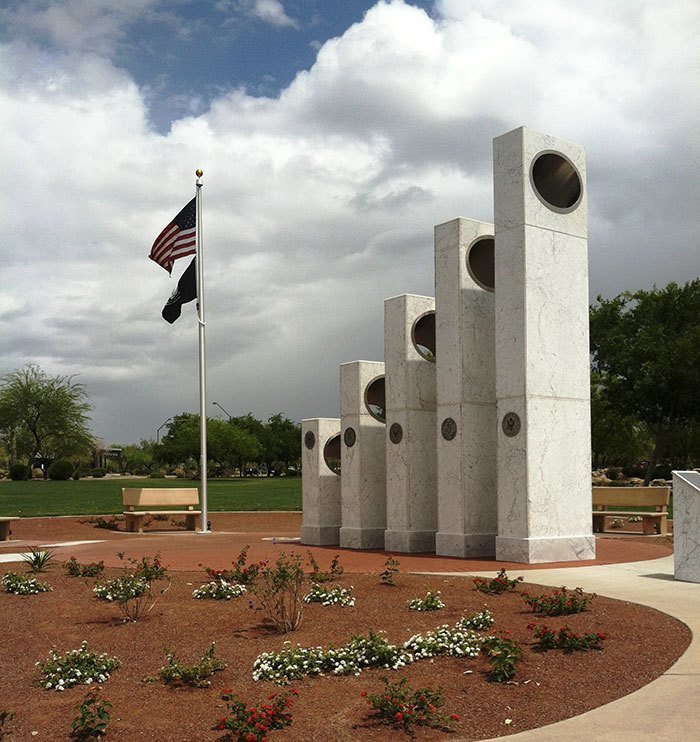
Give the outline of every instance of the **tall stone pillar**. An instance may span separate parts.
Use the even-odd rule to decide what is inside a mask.
[[[436,537],[436,553],[459,557],[494,556],[497,527],[496,476],[496,411],[495,366],[494,236],[493,225],[468,219],[459,218],[435,227],[436,344],[437,368],[437,457],[438,531]]]
[[[338,545],[341,520],[341,478],[338,472],[341,455],[340,446],[340,419],[332,418],[302,419],[302,510],[301,543],[315,546]]]
[[[386,426],[384,416],[385,363],[381,362],[362,361],[340,364],[341,426],[342,433],[341,450],[342,469],[341,486],[341,502],[342,524],[340,531],[340,547],[362,549],[384,549],[384,533],[386,526],[386,489],[385,446]]]
[[[498,560],[531,563],[594,559],[595,545],[591,530],[591,503],[586,166],[582,147],[523,127],[494,139],[494,173],[496,338],[498,532],[495,551]]]
[[[433,298],[406,294],[385,300],[386,423],[387,427],[386,452],[387,525],[384,549],[396,552],[434,552],[437,521],[436,445],[435,439],[436,411],[435,324],[435,302]]]

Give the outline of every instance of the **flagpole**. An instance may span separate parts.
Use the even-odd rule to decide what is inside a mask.
[[[202,230],[202,181],[203,171],[199,168],[196,172],[196,246],[197,268],[197,306],[199,349],[199,380],[200,402],[200,466],[201,488],[201,522],[200,533],[208,533],[207,480],[207,467],[206,402],[205,312],[204,291],[204,264]]]

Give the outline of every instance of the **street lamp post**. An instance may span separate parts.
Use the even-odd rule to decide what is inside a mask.
[[[219,407],[227,416],[230,421],[232,418],[232,416],[217,402],[215,401],[211,403],[214,404],[212,405]]]
[[[157,429],[156,434],[156,441],[158,445],[159,441],[160,431],[173,419],[170,417],[164,421]]]

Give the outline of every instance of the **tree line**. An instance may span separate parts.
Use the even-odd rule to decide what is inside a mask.
[[[673,282],[664,288],[622,293],[610,300],[599,296],[590,310],[592,452],[594,467],[621,466],[643,475],[647,483],[659,472],[667,475],[670,468],[684,469],[700,464],[700,278],[681,286]],[[93,456],[95,443],[88,426],[91,407],[86,389],[71,376],[50,376],[33,363],[4,376],[0,388],[0,470],[7,471],[12,464],[24,466],[28,473],[37,461],[49,463],[57,459],[71,460],[77,472]],[[216,418],[207,419],[208,465],[214,474],[237,470],[243,474],[250,463],[260,464],[267,473],[293,468],[300,459],[300,426],[279,413],[262,422],[250,413],[224,421]],[[161,466],[178,467],[189,473],[199,474],[199,416],[184,411],[173,418],[162,440],[114,446],[115,457],[107,462],[123,472],[151,471]]]

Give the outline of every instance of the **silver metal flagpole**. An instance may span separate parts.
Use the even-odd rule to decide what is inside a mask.
[[[201,488],[201,522],[200,533],[204,534],[208,533],[207,480],[207,467],[206,400],[205,308],[204,295],[204,264],[202,230],[202,181],[203,171],[199,168],[196,172],[196,220],[197,294],[199,352],[200,423],[200,466]]]

